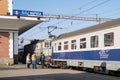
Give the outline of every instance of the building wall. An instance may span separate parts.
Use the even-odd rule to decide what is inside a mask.
[[[18,47],[16,47],[18,44],[18,38],[17,40],[18,36],[18,32],[0,32],[0,64],[4,64],[2,65],[7,64],[7,65],[10,64],[18,63]]]
[[[0,0],[0,15],[6,15],[8,11],[9,12],[10,12],[11,15],[12,13],[12,0]]]
[[[13,59],[11,58],[9,58],[9,33],[7,32],[0,32],[0,65],[3,64],[1,65],[5,64],[9,64],[8,63],[12,64],[13,63]]]
[[[9,53],[8,55],[9,51],[9,33],[7,32],[0,32],[0,57],[9,57]]]
[[[8,0],[0,0],[0,14],[4,15],[5,14],[8,12]]]

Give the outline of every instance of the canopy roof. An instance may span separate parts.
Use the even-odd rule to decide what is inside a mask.
[[[31,17],[16,16],[2,16],[4,15],[0,16],[0,31],[19,31],[19,35],[33,27],[38,24],[44,21],[44,19],[43,18]]]

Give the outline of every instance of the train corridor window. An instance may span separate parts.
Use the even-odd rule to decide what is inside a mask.
[[[56,47],[57,49],[56,44],[55,42],[54,46],[53,50],[54,48],[54,51],[56,51]]]
[[[91,48],[99,47],[98,46],[98,36],[91,36],[91,41],[90,45],[91,43]]]
[[[47,42],[45,42],[45,47],[48,48],[49,48],[49,43]]]
[[[80,41],[80,49],[86,48],[86,38],[81,38]]]
[[[35,50],[39,50],[39,46],[37,45],[36,44]]]
[[[76,40],[72,40],[71,43],[71,49],[76,49]]]
[[[58,50],[61,50],[61,42],[59,42],[58,46]]]
[[[104,34],[104,46],[114,46],[114,33],[112,32],[110,33]]]
[[[68,50],[68,41],[65,41],[64,44],[64,50]]]
[[[51,44],[53,43],[49,42],[49,46],[51,49]]]

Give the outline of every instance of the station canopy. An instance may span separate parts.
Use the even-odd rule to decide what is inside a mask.
[[[45,20],[42,18],[34,17],[30,17],[26,16],[28,17],[20,16],[0,16],[0,31],[19,31],[19,35],[30,29],[35,26],[38,25],[38,24],[43,22]]]

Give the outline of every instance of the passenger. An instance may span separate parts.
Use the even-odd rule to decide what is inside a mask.
[[[52,56],[48,55],[48,62],[51,62],[51,57]]]
[[[40,61],[40,56],[37,52],[36,57],[36,61],[38,65]]]
[[[32,68],[34,69],[38,68],[36,66],[36,54],[34,52],[32,55]]]
[[[48,55],[47,64],[47,68],[51,67],[52,63],[51,59],[52,61],[52,59],[50,55]]]
[[[41,65],[43,69],[45,65],[45,57],[43,53],[41,53],[41,59],[40,57],[41,61]]]
[[[27,68],[30,68],[31,61],[30,54],[29,52],[26,57],[26,64]]]

